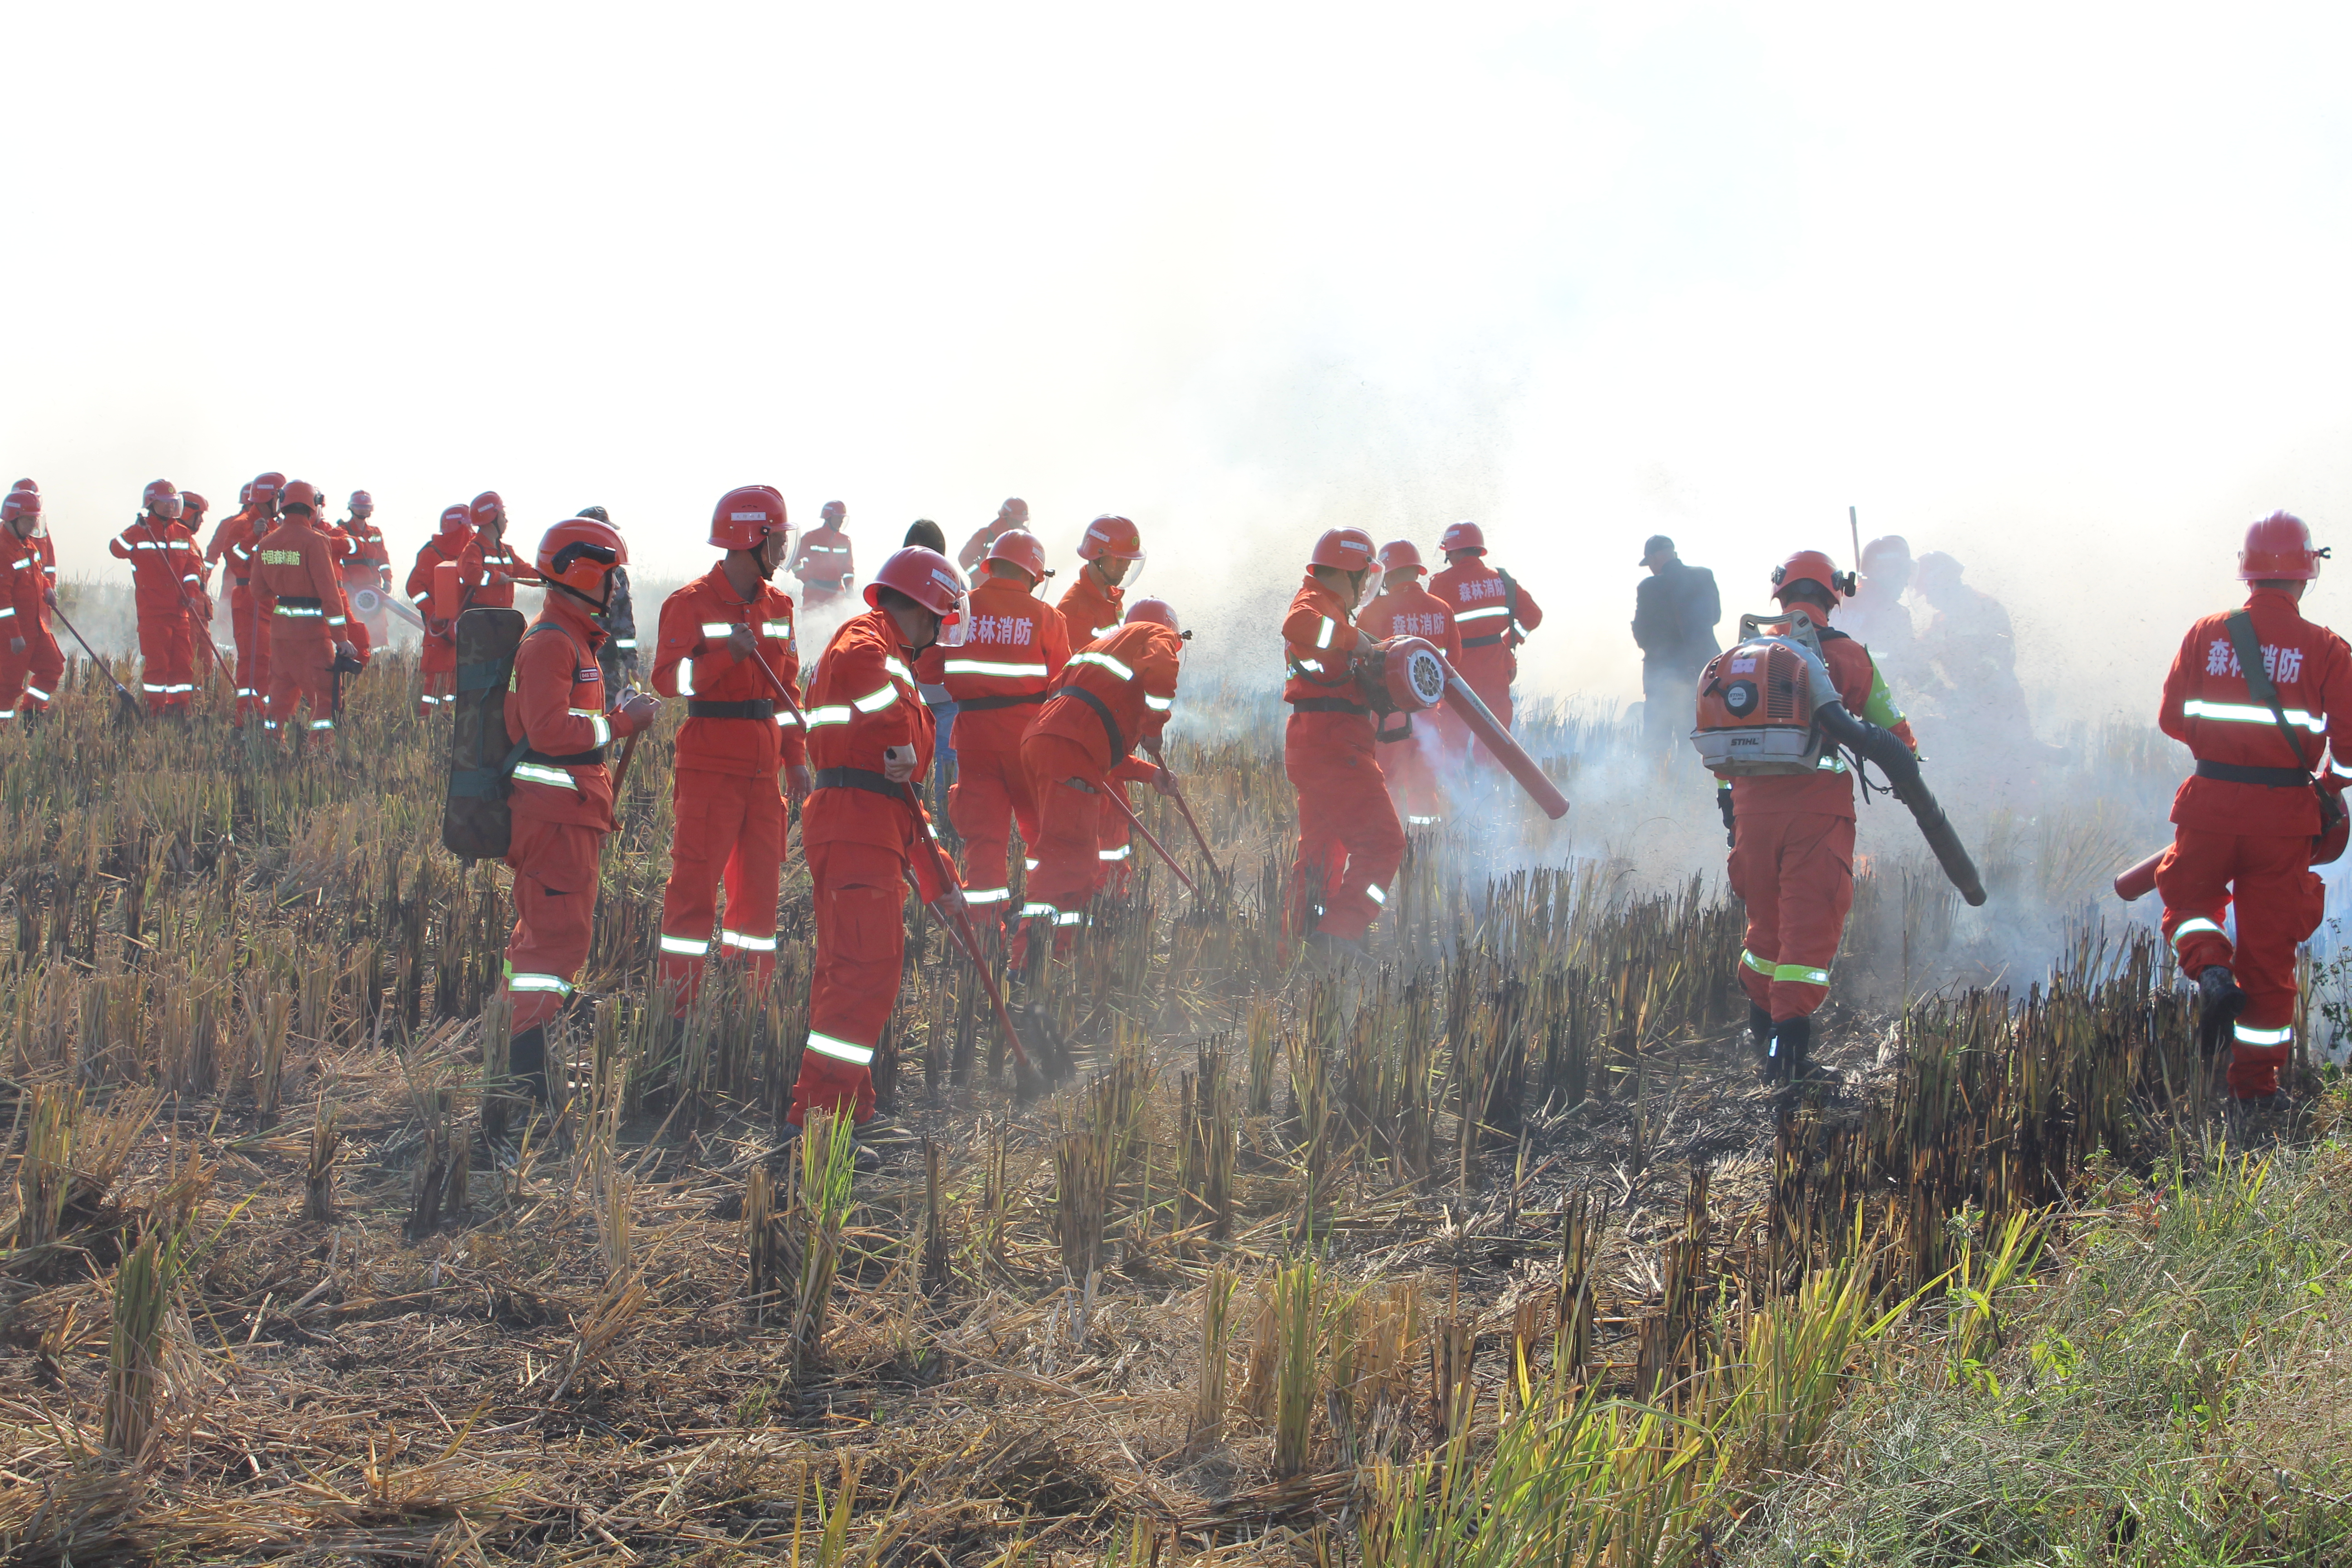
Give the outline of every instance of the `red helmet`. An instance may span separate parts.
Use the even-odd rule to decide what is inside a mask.
[[[1349,573],[1375,568],[1377,563],[1374,546],[1369,533],[1360,528],[1344,527],[1328,530],[1320,537],[1310,556],[1310,565],[1329,567]]]
[[[1771,584],[1777,596],[1784,593],[1790,584],[1805,581],[1812,582],[1828,590],[1833,604],[1853,594],[1857,586],[1854,574],[1839,572],[1826,552],[1806,550],[1798,552],[1772,572]]]
[[[786,508],[782,493],[770,485],[739,486],[722,497],[714,510],[708,543],[727,550],[756,551],[771,534],[790,533]]]
[[[20,516],[38,517],[42,512],[38,490],[16,490],[9,493],[4,501],[0,501],[0,521],[13,521]]]
[[[1448,554],[1462,551],[1470,551],[1484,554],[1486,548],[1480,525],[1465,520],[1452,525],[1444,531],[1440,542],[1441,552]]]
[[[295,480],[284,486],[279,500],[281,510],[289,510],[299,507],[314,515],[318,513],[320,498],[316,488],[306,481]]]
[[[825,502],[821,510],[821,519],[824,523],[838,527],[845,519],[845,504],[836,500]]]
[[[30,478],[17,479],[12,487],[12,492],[26,492],[39,494],[37,483]]]
[[[148,483],[142,496],[142,506],[146,511],[175,521],[182,515],[184,510],[180,493],[168,480],[160,479]]]
[[[1105,514],[1097,518],[1090,523],[1078,546],[1077,554],[1082,561],[1092,561],[1105,556],[1137,561],[1144,558],[1139,530],[1134,522],[1125,517]]]
[[[1124,624],[1146,623],[1162,626],[1181,635],[1182,630],[1171,605],[1165,600],[1154,597],[1137,599],[1126,609]]]
[[[1053,574],[1045,566],[1045,556],[1042,543],[1033,533],[1022,529],[1008,529],[995,537],[985,558],[987,562],[1004,561],[1023,569],[1034,580],[1041,580]]]
[[[941,554],[922,547],[907,547],[891,554],[863,590],[865,601],[869,606],[878,606],[881,589],[891,588],[941,617],[937,645],[944,647],[961,647],[969,634],[968,589],[961,574]]]
[[[202,518],[208,510],[208,503],[203,496],[195,492],[184,490],[179,494],[184,509],[184,514]]]
[[[1383,571],[1384,580],[1399,578],[1401,574],[1425,574],[1425,565],[1417,549],[1410,541],[1397,540],[1381,546],[1377,558]]]
[[[2304,521],[2286,511],[2278,511],[2248,526],[2240,556],[2239,577],[2245,581],[2279,580],[2314,581],[2318,575],[2318,561],[2331,557],[2329,550],[2313,547],[2309,528]]]
[[[250,507],[254,498],[254,487],[252,481],[247,481],[241,485],[239,493],[240,506]]]
[[[374,504],[371,494],[363,489],[352,492],[347,502],[347,509],[356,516],[364,510],[372,512]]]
[[[471,519],[478,529],[486,528],[494,522],[502,521],[505,516],[503,501],[497,492],[487,490],[475,497],[470,506]]]
[[[457,532],[462,530],[470,531],[472,515],[470,507],[466,503],[455,503],[445,508],[439,521],[440,531],[446,534]]]
[[[537,570],[549,584],[559,585],[601,607],[609,600],[611,572],[627,561],[625,541],[610,523],[576,516],[550,527],[540,542],[535,557]]]
[[[267,510],[272,510],[278,505],[280,493],[287,484],[286,477],[281,473],[271,471],[258,476],[251,482],[252,500]]]

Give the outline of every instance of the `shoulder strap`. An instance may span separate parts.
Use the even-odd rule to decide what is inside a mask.
[[[2286,717],[2269,673],[2265,668],[2250,614],[2242,608],[2230,612],[2225,620],[2231,646],[2252,697],[2269,708],[2279,731],[2289,745],[2298,770],[2305,768],[2301,742]]]
[[[1516,628],[1518,619],[1518,590],[1515,580],[1507,571],[1498,567],[1496,572],[1505,584],[1507,604],[1512,626]]]

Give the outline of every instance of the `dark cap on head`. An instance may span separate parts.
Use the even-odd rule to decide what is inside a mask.
[[[908,527],[902,547],[923,547],[945,555],[947,547],[943,531],[939,523],[928,519],[919,519]]]
[[[1643,547],[1642,559],[1636,564],[1647,564],[1652,557],[1662,552],[1672,553],[1675,549],[1674,542],[1667,536],[1659,534],[1648,537]]]
[[[610,519],[606,509],[600,505],[583,508],[575,515],[582,518],[586,518],[609,524]]]

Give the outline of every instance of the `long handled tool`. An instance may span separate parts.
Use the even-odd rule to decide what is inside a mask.
[[[184,581],[176,577],[173,580],[184,612],[187,616],[192,631],[211,654],[214,666],[219,670],[234,701],[236,682],[210,633],[208,617],[198,617],[194,605],[190,600]],[[154,537],[154,529],[143,518],[140,521],[151,536]],[[165,548],[160,538],[156,542],[158,548]],[[166,549],[166,565],[169,570],[169,556]]]
[[[425,624],[423,617],[382,590],[363,587],[352,591],[351,595],[353,610],[361,615],[372,614],[380,609],[389,612],[418,629],[425,629]]]
[[[1162,763],[1161,767],[1169,787],[1169,794],[1193,837],[1209,867],[1213,879],[1222,889],[1225,883],[1225,876],[1195,818],[1174,774]]]
[[[63,626],[86,652],[95,667],[103,671],[116,690],[127,715],[136,718],[143,711],[141,704],[121,681],[116,678],[110,664],[100,658],[58,606],[51,605],[53,617]]]
[[[1107,781],[1104,795],[1127,821],[1133,832],[1141,837],[1167,865],[1187,891],[1198,897],[1201,890],[1171,854],[1150,832],[1124,797],[1123,787],[1116,781]]]

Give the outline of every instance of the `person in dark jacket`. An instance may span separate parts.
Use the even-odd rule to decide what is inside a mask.
[[[597,650],[600,668],[607,691],[620,691],[635,686],[640,672],[632,596],[626,566],[616,566],[610,575],[610,598],[603,621],[608,636]],[[576,515],[610,524],[609,515],[603,506],[593,506],[583,510]]]
[[[1643,654],[1643,739],[1652,752],[1665,752],[1691,727],[1697,676],[1719,650],[1714,632],[1723,612],[1712,571],[1682,563],[1669,537],[1654,534],[1646,541],[1641,563],[1652,575],[1638,584],[1632,635]]]

